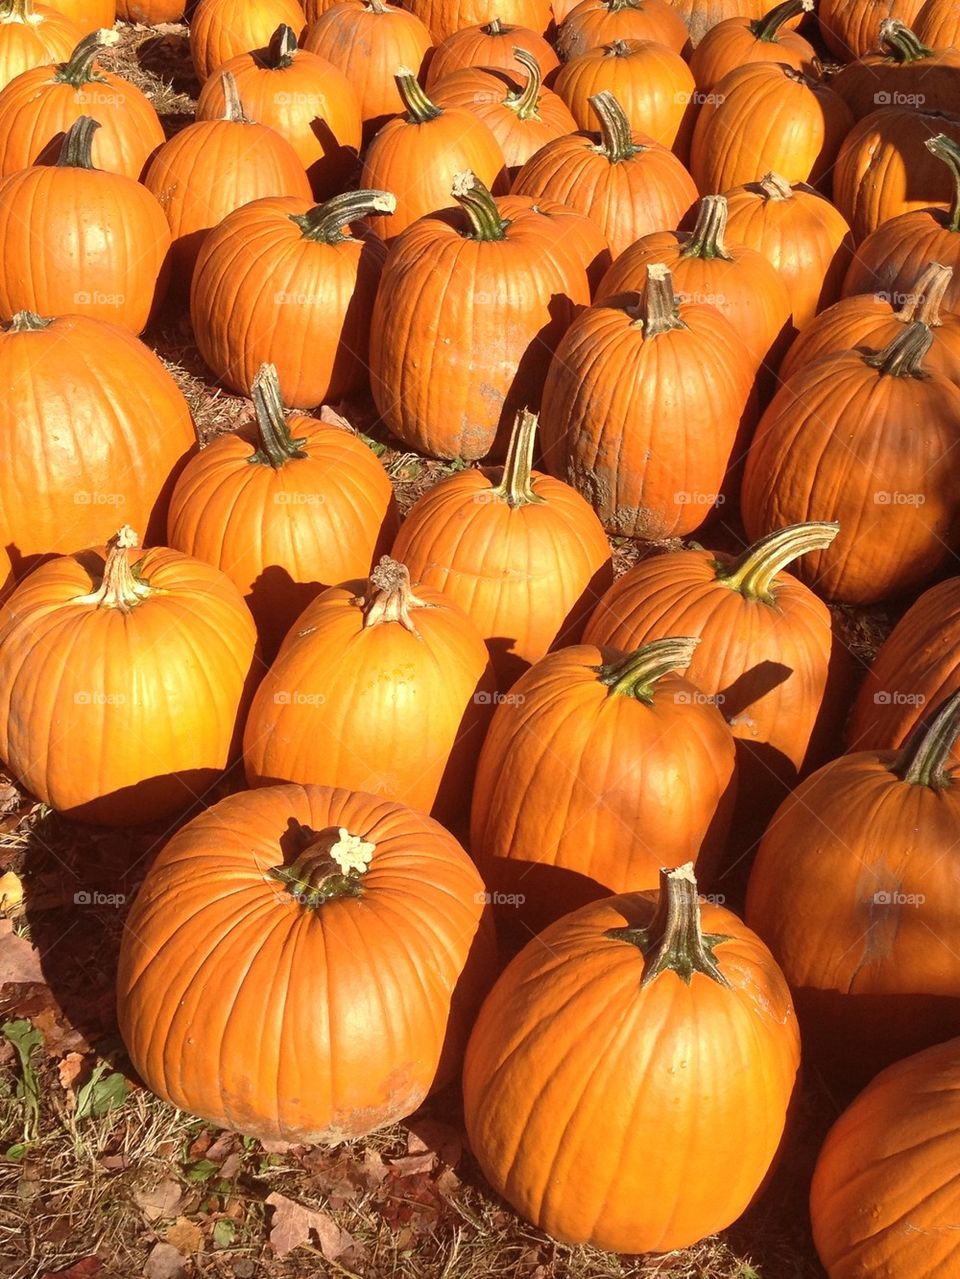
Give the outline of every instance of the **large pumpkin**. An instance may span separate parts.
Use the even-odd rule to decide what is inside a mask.
[[[117,0],[117,16],[121,21],[151,26],[163,23],[171,23],[180,21],[184,14],[187,0]]]
[[[266,1139],[335,1145],[401,1119],[413,1112],[432,1089],[455,1077],[475,1011],[494,975],[494,934],[478,874],[457,842],[433,820],[383,798],[324,787],[288,785],[229,796],[175,834],[153,863],[126,923],[118,974],[118,1020],[131,1060],[145,1084],[168,1101],[215,1124]]]
[[[931,47],[939,49],[955,46],[960,48],[960,9],[954,0],[927,0],[920,9],[912,23],[914,31],[918,38]]]
[[[880,24],[887,19],[899,19],[908,24],[912,23],[920,11],[924,0],[819,0],[817,14],[820,32],[830,53],[843,62],[862,57],[876,49]]]
[[[564,482],[531,470],[537,423],[537,417],[525,410],[517,416],[505,465],[495,470],[465,469],[434,486],[413,505],[401,528],[391,554],[406,564],[415,579],[452,597],[472,619],[486,640],[501,690],[506,692],[519,675],[554,646],[576,642],[595,599],[612,581],[611,553],[601,525],[582,497]]]
[[[679,53],[684,52],[688,44],[688,30],[673,5],[665,0],[574,0],[568,13],[557,20],[560,25],[557,40],[557,48],[564,61],[617,40],[640,40],[657,42]]]
[[[0,543],[5,549],[2,578],[24,576],[39,556],[96,544],[102,537],[106,512],[137,522],[147,542],[163,541],[169,493],[187,454],[195,447],[196,435],[187,404],[175,382],[155,354],[126,331],[112,325],[76,315],[47,319],[21,312],[0,336],[0,384],[7,389],[0,405],[0,453],[17,464],[0,468]]]
[[[199,0],[191,14],[189,26],[190,52],[196,74],[201,84],[229,60],[235,56],[266,47],[279,25],[288,25],[298,37],[306,26],[306,17],[298,0]]]
[[[419,585],[414,595],[406,567],[384,557],[365,583],[359,580],[326,590],[308,606],[294,626],[259,689],[249,717],[243,746],[248,783],[259,786],[285,780],[349,786],[372,791],[443,819],[446,824],[463,823],[468,811],[476,762],[491,711],[494,683],[486,647],[476,627],[450,598]]]
[[[689,64],[701,96],[711,93],[722,78],[738,67],[748,63],[772,61],[792,67],[797,71],[810,75],[815,71],[815,52],[810,42],[793,30],[783,29],[786,23],[813,7],[813,0],[784,0],[762,17],[737,16],[724,19],[708,31],[692,53]]]
[[[409,8],[431,31],[434,41],[438,44],[460,29],[486,23],[497,17],[505,24],[527,27],[544,35],[553,21],[549,0],[409,0]]]
[[[0,0],[0,90],[21,73],[35,67],[59,62],[67,58],[84,34],[80,28],[52,7],[34,5],[33,0]]]
[[[545,76],[556,70],[559,65],[559,60],[551,44],[541,35],[527,28],[506,25],[496,16],[490,22],[458,30],[445,39],[432,53],[426,72],[425,85],[429,92],[438,81],[451,72],[471,67],[504,70],[512,74],[516,71],[515,49],[521,48],[535,58],[541,73]]]
[[[553,1238],[628,1253],[681,1249],[733,1222],[749,1205],[769,1169],[782,1135],[799,1061],[799,1036],[787,984],[764,944],[732,913],[717,905],[699,906],[692,866],[662,872],[659,902],[642,893],[592,903],[533,939],[505,970],[482,1007],[468,1045],[463,1080],[465,1122],[470,1144],[487,1179],[519,1212]]]
[[[515,193],[498,199],[498,207],[505,218],[511,218],[520,212],[531,212],[545,221],[542,225],[552,227],[557,249],[563,250],[585,269],[593,296],[611,261],[611,254],[606,238],[595,220],[564,203]]]
[[[960,75],[960,50],[951,48],[935,50],[924,45],[912,30],[898,19],[886,19],[880,24],[879,35],[880,50],[866,55],[840,69],[830,82],[832,87],[847,103],[856,119],[865,117],[884,104],[904,104],[919,107],[927,114],[956,112],[960,104],[956,84]]]
[[[116,0],[54,0],[50,7],[74,24],[83,36],[99,29],[112,29],[117,17]]]
[[[233,583],[214,567],[163,547],[137,553],[137,536],[125,525],[105,549],[82,551],[41,564],[0,608],[0,758],[31,793],[72,819],[122,826],[167,818],[201,799],[237,755],[247,704],[254,688],[256,636],[253,620]]]

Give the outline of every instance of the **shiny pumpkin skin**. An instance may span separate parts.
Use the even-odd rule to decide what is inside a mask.
[[[960,233],[951,229],[947,205],[928,202],[928,207],[892,217],[874,231],[861,243],[845,277],[843,288],[843,297],[878,292],[894,296],[909,294],[919,273],[928,262],[936,261],[953,268],[953,277],[943,296],[943,308],[955,315],[960,309]],[[956,135],[960,141],[960,125]]]
[[[52,7],[30,4],[29,11],[32,20],[26,21],[14,13],[0,20],[0,90],[6,87],[15,77],[32,68],[62,61],[68,57],[84,33],[76,24]]]
[[[151,25],[180,21],[185,11],[185,0],[117,0],[117,17],[126,22]]]
[[[773,6],[763,0],[674,0],[673,6],[682,18],[689,31],[689,41],[691,48],[695,50],[710,31],[722,22],[741,17],[752,19],[760,18],[766,10]]]
[[[496,5],[491,5],[490,0],[410,0],[409,8],[430,30],[435,43],[439,44],[456,31],[488,22],[496,15],[506,25],[526,27],[540,34],[545,34],[553,21],[549,0],[496,0]]]
[[[559,27],[556,44],[561,59],[565,61],[619,39],[653,41],[662,44],[678,53],[685,52],[689,38],[687,28],[674,5],[662,0],[633,0],[625,5],[612,5],[609,0],[576,0]]]
[[[440,79],[452,72],[470,67],[503,70],[514,76],[520,70],[513,53],[514,47],[521,47],[536,58],[543,76],[547,77],[559,67],[560,62],[551,44],[540,34],[528,28],[500,24],[496,31],[488,30],[490,24],[485,23],[458,30],[445,39],[432,53],[426,71],[424,83],[429,92]]]
[[[217,569],[171,549],[127,550],[127,560],[156,592],[127,613],[83,601],[98,586],[106,555],[102,548],[48,560],[19,585],[0,611],[0,756],[33,794],[70,819],[114,826],[137,825],[181,813],[207,792],[238,754],[244,716],[259,673],[254,622],[233,583]]]
[[[109,29],[113,27],[118,16],[116,0],[53,0],[49,7],[65,17],[84,35],[100,29]]]
[[[298,0],[199,0],[192,12],[189,24],[190,50],[194,68],[201,85],[231,58],[267,46],[272,35],[280,25],[288,25],[299,38],[306,24],[306,16]]]
[[[879,27],[882,21],[889,18],[899,19],[912,27],[924,0],[821,0],[816,9],[820,31],[829,51],[841,62],[848,62],[874,51],[877,47]]]
[[[522,210],[532,212],[545,220],[544,226],[552,228],[556,248],[565,250],[585,269],[593,297],[600,280],[611,264],[611,253],[605,236],[595,220],[562,202],[512,193],[499,199],[498,206],[505,217],[512,217]]]
[[[689,65],[700,93],[711,93],[724,76],[738,67],[750,63],[770,61],[789,66],[807,75],[814,75],[815,50],[806,38],[785,27],[778,32],[775,39],[761,39],[752,31],[753,17],[736,15],[725,19],[708,30],[691,55]]]
[[[153,864],[126,923],[118,976],[118,1018],[124,1041],[141,1078],[158,1094],[213,1123],[266,1139],[334,1145],[405,1117],[457,1071],[470,1023],[495,971],[495,942],[479,876],[457,841],[430,818],[380,797],[324,787],[287,785],[228,796],[172,837]],[[341,826],[377,845],[359,897],[334,899],[311,911],[267,873],[290,859],[297,823],[315,831]]]

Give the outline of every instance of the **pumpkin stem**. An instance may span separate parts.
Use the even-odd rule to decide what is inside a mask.
[[[35,12],[33,7],[32,0],[2,0],[0,7],[0,22],[7,22],[26,23],[35,19]]]
[[[915,785],[923,785],[939,791],[950,784],[949,763],[952,752],[960,733],[960,690],[944,701],[914,729],[890,770],[903,781]]]
[[[641,150],[633,141],[629,120],[615,96],[608,89],[587,98],[589,103],[599,121],[600,127],[601,145],[596,149],[599,154],[603,154],[612,165],[631,158]]]
[[[640,7],[640,0],[601,0],[603,6],[608,12],[613,13],[621,12],[626,9],[635,9]]]
[[[271,363],[264,363],[260,367],[251,388],[257,423],[259,447],[248,460],[251,464],[268,465],[277,471],[290,461],[308,457],[302,446],[306,443],[305,437],[294,439],[285,420],[282,403],[276,366]]]
[[[451,193],[465,213],[470,227],[468,238],[480,241],[500,241],[505,239],[510,222],[502,217],[492,194],[472,171],[466,170],[455,175]]]
[[[299,904],[309,909],[316,909],[329,901],[345,897],[358,897],[363,894],[362,879],[376,850],[376,845],[342,827],[329,827],[317,833],[309,832],[312,837],[291,866],[270,867],[269,874],[282,883]]]
[[[688,986],[695,972],[727,988],[730,984],[721,971],[713,954],[715,947],[730,938],[722,935],[702,934],[699,894],[692,861],[674,869],[661,869],[658,901],[654,918],[648,929],[612,929],[607,931],[606,937],[636,945],[643,954],[645,963],[641,985],[645,987],[667,970],[673,972]]]
[[[922,361],[933,340],[933,334],[928,325],[920,321],[914,321],[888,343],[886,347],[875,355],[863,355],[864,363],[878,370],[881,375],[889,375],[901,377],[923,377]]]
[[[366,189],[357,191],[348,191],[334,197],[302,214],[290,214],[290,218],[301,230],[304,238],[332,245],[348,239],[343,229],[371,213],[392,214],[396,207],[396,197],[390,192]]]
[[[940,306],[953,274],[953,268],[937,263],[929,263],[917,280],[915,291],[896,314],[896,318],[907,325],[918,319],[933,328],[941,325]]]
[[[954,181],[954,196],[947,225],[949,230],[955,232],[960,231],[960,146],[944,134],[940,134],[926,140],[924,144],[933,155],[944,162],[950,168]]]
[[[104,81],[93,73],[93,64],[102,47],[116,45],[119,39],[119,33],[109,29],[102,29],[86,35],[76,46],[66,62],[59,64],[54,79],[60,83],[65,83],[77,88],[96,80]]]
[[[519,47],[514,47],[513,52],[515,60],[527,71],[527,82],[520,93],[508,93],[503,105],[514,111],[519,120],[539,119],[538,107],[542,85],[542,75],[538,60],[531,52]]]
[[[245,115],[241,102],[238,88],[234,74],[230,71],[222,71],[220,77],[225,105],[222,119],[232,123],[252,123],[251,119]]]
[[[630,56],[631,48],[630,42],[622,38],[617,38],[604,47],[604,56],[613,58]]]
[[[680,256],[684,258],[698,257],[707,260],[719,259],[732,260],[726,250],[724,242],[728,213],[727,201],[724,195],[709,195],[702,198],[698,207],[697,218],[693,231],[680,251]]]
[[[135,566],[130,566],[127,551],[140,545],[138,535],[126,524],[110,539],[100,585],[95,592],[73,599],[74,604],[85,604],[106,608],[115,608],[123,614],[128,614],[144,599],[152,593],[148,584],[137,575]]]
[[[93,170],[92,151],[93,135],[101,127],[98,121],[88,116],[79,116],[71,126],[64,137],[57,163],[57,167],[70,167]]]
[[[443,111],[432,102],[417,80],[414,72],[408,68],[400,67],[394,77],[400,96],[406,110],[406,120],[412,124],[425,124],[441,115]]]
[[[545,500],[533,492],[531,478],[536,433],[539,424],[538,415],[525,408],[516,415],[509,442],[507,454],[500,483],[491,490],[491,495],[506,501],[511,508],[534,504],[542,504]]]
[[[498,36],[506,34],[506,29],[498,16],[494,16],[487,24],[481,27],[482,34],[493,36]]]
[[[774,582],[779,573],[797,558],[811,551],[829,547],[839,532],[839,524],[835,522],[806,522],[788,526],[766,535],[728,563],[716,562],[713,567],[718,581],[739,592],[748,599],[771,605],[775,603]]]
[[[761,178],[758,184],[762,193],[766,199],[776,202],[781,202],[793,198],[793,188],[790,182],[784,177],[776,172],[770,171]]]
[[[269,69],[278,70],[288,69],[292,64],[299,47],[297,36],[291,27],[281,23],[273,33],[262,59],[262,64]]]
[[[386,14],[389,11],[387,6],[380,0],[365,0],[365,5],[368,10],[378,15]]]
[[[749,23],[750,33],[759,41],[774,43],[778,42],[781,28],[783,24],[799,14],[813,10],[813,0],[784,0],[761,18]]]
[[[22,310],[13,315],[8,332],[19,333],[30,331],[41,331],[47,328],[53,321],[53,317],[42,317],[29,310]]]
[[[934,50],[924,45],[909,27],[899,19],[887,18],[880,23],[880,45],[890,51],[892,61],[898,64],[904,64],[924,59],[933,55]]]
[[[600,683],[608,687],[610,695],[626,695],[647,703],[651,703],[656,682],[670,672],[689,665],[700,641],[699,637],[668,638],[651,642],[619,660],[596,668]]]
[[[645,339],[653,338],[664,332],[687,327],[680,317],[670,272],[666,264],[654,263],[648,265],[646,283],[639,305],[633,313],[635,317],[632,323],[641,328]]]
[[[386,623],[397,622],[419,639],[419,635],[410,614],[411,609],[437,607],[415,596],[411,588],[409,571],[404,564],[384,555],[370,574],[366,593],[359,602],[364,610],[363,629]]]

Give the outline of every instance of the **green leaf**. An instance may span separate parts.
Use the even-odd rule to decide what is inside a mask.
[[[204,1182],[219,1172],[219,1165],[207,1159],[202,1158],[186,1168],[183,1175],[191,1182]]]
[[[29,1147],[27,1143],[16,1143],[8,1148],[5,1154],[5,1158],[11,1161],[19,1161],[26,1154]]]
[[[224,1249],[230,1247],[236,1236],[237,1230],[236,1223],[228,1218],[221,1218],[216,1221],[213,1231],[213,1244],[215,1249]]]
[[[380,441],[374,439],[368,435],[362,432],[357,432],[359,437],[373,452],[377,457],[381,457],[387,450],[387,445]]]
[[[4,1023],[0,1031],[14,1047],[20,1060],[22,1076],[15,1093],[24,1105],[24,1144],[31,1141],[38,1135],[40,1116],[40,1086],[32,1061],[33,1051],[43,1043],[43,1036],[26,1018]]]
[[[93,1071],[88,1082],[78,1091],[75,1116],[77,1120],[88,1118],[98,1118],[123,1105],[130,1090],[123,1075],[117,1072],[106,1073],[109,1069],[107,1063],[101,1061]]]

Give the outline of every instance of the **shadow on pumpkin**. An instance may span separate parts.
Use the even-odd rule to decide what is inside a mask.
[[[307,174],[315,199],[326,200],[344,190],[359,173],[359,154],[355,148],[341,145],[325,120],[316,117],[311,123],[311,131],[322,146],[323,156],[308,167]]]

